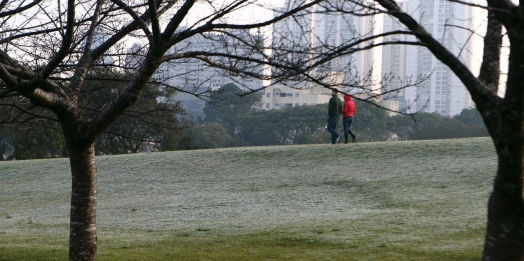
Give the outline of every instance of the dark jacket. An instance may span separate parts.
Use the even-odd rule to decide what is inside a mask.
[[[344,117],[353,117],[356,110],[356,108],[355,104],[352,99],[352,97],[348,95],[344,95],[344,103],[342,111],[340,112],[343,116]]]
[[[340,112],[342,109],[342,102],[338,96],[333,94],[329,101],[329,105],[328,114],[330,117],[338,117],[340,116]]]

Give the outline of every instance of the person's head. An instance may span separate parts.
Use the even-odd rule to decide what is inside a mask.
[[[338,93],[338,89],[334,88],[332,90],[332,95],[337,95]]]

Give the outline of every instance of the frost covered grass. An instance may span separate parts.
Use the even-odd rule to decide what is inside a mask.
[[[496,168],[496,155],[488,138],[446,140],[322,145],[255,147],[186,151],[98,157],[98,214],[99,260],[479,260],[484,236],[487,202]],[[0,260],[63,260],[67,258],[68,225],[70,186],[69,168],[67,159],[0,162]]]

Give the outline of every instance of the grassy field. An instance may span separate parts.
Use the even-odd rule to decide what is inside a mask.
[[[489,138],[429,141],[340,144],[335,146],[315,145],[235,148],[98,157],[98,260],[392,260],[480,260],[486,219],[486,206],[496,168],[496,157]],[[70,182],[68,161],[64,159],[0,162],[0,261],[27,260],[67,260],[67,253]]]

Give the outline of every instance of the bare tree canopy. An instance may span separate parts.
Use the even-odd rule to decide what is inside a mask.
[[[420,0],[409,1],[409,4],[415,3],[417,8],[425,4],[432,13],[432,8],[444,6],[444,2],[485,9],[487,14],[482,59],[478,76],[464,61],[461,56],[464,50],[455,53],[441,36],[430,34],[436,21],[425,13],[414,16],[400,6],[408,1],[379,0],[371,1],[351,1],[327,1],[320,4],[344,13],[359,15],[382,14],[392,17],[403,26],[398,30],[385,31],[379,34],[362,35],[357,39],[365,41],[354,51],[359,52],[368,48],[390,45],[417,45],[427,50],[443,64],[452,71],[468,91],[477,108],[481,114],[495,146],[499,161],[493,189],[488,205],[488,218],[486,236],[482,260],[510,260],[519,261],[524,260],[524,164],[522,160],[524,156],[524,89],[524,55],[522,46],[524,46],[524,7],[521,2],[506,0],[489,0],[479,4],[468,1],[452,0],[440,2]],[[331,48],[326,52],[316,52],[319,63],[324,64],[344,56],[350,49],[350,44],[357,41],[348,41]],[[507,76],[503,92],[499,91],[501,76],[501,57],[502,40],[505,35],[508,39]],[[411,41],[391,40],[387,37],[388,33],[412,35]],[[313,76],[308,70],[303,70],[299,73],[303,79]],[[477,33],[467,28],[459,28],[470,34]],[[365,85],[356,85],[360,88],[373,89]],[[325,44],[319,45],[324,49],[329,46]],[[419,80],[415,85],[422,85]],[[399,88],[407,88],[406,84]],[[386,36],[381,39],[377,36]],[[316,68],[323,67],[319,64]]]
[[[266,52],[263,47],[264,37],[256,32],[264,27],[307,8],[320,1],[300,4],[288,12],[254,23],[231,22],[230,15],[249,6],[265,8],[254,1],[152,1],[69,1],[4,1],[0,6],[1,27],[0,76],[1,82],[0,93],[1,105],[10,109],[10,113],[2,116],[3,123],[30,122],[37,124],[43,119],[57,122],[65,140],[71,164],[72,180],[71,218],[69,260],[96,260],[97,239],[96,232],[96,170],[94,146],[95,139],[137,101],[144,88],[161,85],[197,95],[205,95],[198,89],[213,77],[204,78],[193,86],[183,85],[173,86],[169,79],[183,77],[189,73],[171,74],[158,73],[160,66],[176,67],[176,63],[202,62],[202,67],[193,69],[203,71],[212,67],[221,72],[237,76],[264,79],[264,71]],[[118,81],[118,76],[122,75],[123,88],[114,88],[110,85],[101,88],[112,89],[106,100],[95,103],[89,100],[90,92],[95,90],[87,87],[86,82],[94,80],[113,71],[112,81]],[[208,42],[205,48],[190,48],[202,39]],[[201,10],[211,10],[208,15]]]
[[[402,10],[393,0],[377,0],[387,13],[405,25],[432,54],[445,64],[458,76],[469,92],[482,116],[492,138],[498,155],[498,168],[494,183],[494,187],[488,204],[488,219],[486,237],[482,260],[524,260],[524,168],[522,159],[524,151],[524,139],[522,134],[524,130],[524,92],[522,88],[524,84],[524,56],[522,49],[524,42],[524,21],[523,10],[524,6],[515,4],[508,0],[488,0],[485,7],[488,11],[487,28],[484,40],[484,50],[480,73],[478,77],[444,46],[425,30],[421,23]],[[498,88],[501,75],[500,68],[502,32],[503,27],[507,32],[510,53],[505,94],[501,98],[498,94]],[[463,1],[452,1],[464,4],[469,4]]]

